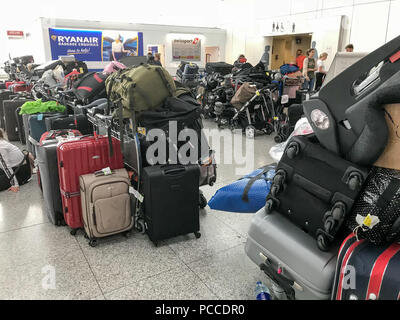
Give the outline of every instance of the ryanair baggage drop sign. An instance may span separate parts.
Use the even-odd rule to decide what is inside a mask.
[[[50,41],[52,60],[58,60],[60,56],[74,55],[77,60],[82,61],[102,61],[102,31],[87,31],[79,30],[57,29],[49,28]]]

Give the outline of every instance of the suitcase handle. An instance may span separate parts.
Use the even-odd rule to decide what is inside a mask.
[[[177,175],[182,173],[185,172],[185,167],[182,166],[180,167],[175,168],[167,169],[164,170],[165,166],[163,166],[162,169],[164,174],[167,175]]]

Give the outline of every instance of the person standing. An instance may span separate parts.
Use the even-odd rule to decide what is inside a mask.
[[[345,47],[345,51],[350,53],[354,52],[354,48],[353,44],[349,44]]]
[[[314,58],[315,53],[315,49],[312,48],[306,51],[307,56],[304,60],[303,65],[303,76],[305,77],[305,81],[303,87],[306,90],[311,91],[314,89],[315,79],[315,71],[317,71],[316,64],[316,62]]]
[[[302,50],[300,49],[298,49],[296,53],[296,64],[302,72],[303,68],[303,65],[304,61],[306,58],[306,56],[304,55]]]
[[[155,65],[162,66],[161,60],[161,56],[160,53],[155,53],[154,56],[154,60],[153,64]]]
[[[328,56],[328,53],[325,52],[320,55],[318,60],[317,63],[316,82],[315,86],[315,90],[318,91],[321,87],[327,73],[325,62]]]

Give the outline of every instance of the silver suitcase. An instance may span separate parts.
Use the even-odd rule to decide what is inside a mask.
[[[268,279],[267,283],[273,295],[278,299],[315,300],[330,300],[334,279],[337,258],[338,248],[332,248],[330,252],[323,252],[319,250],[314,239],[305,233],[280,214],[275,212],[271,214],[267,215],[264,208],[255,215],[250,228],[246,245],[246,252],[249,258],[258,266],[262,266],[262,270],[266,273]]]

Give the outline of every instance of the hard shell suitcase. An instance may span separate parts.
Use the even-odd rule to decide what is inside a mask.
[[[24,99],[19,99],[17,100],[7,100],[3,101],[3,109],[5,121],[5,130],[7,134],[9,141],[19,141],[19,136],[18,125],[17,120],[15,115],[16,109],[22,106],[28,100]]]
[[[142,182],[144,194],[144,202],[145,220],[147,233],[151,241],[156,245],[159,241],[174,237],[191,233],[195,233],[196,237],[200,238],[199,207],[199,167],[196,165],[183,166],[179,165],[167,165],[165,166],[156,166],[144,168]]]
[[[332,296],[332,300],[400,300],[400,243],[395,243],[378,246],[372,244],[365,240],[358,241],[355,235],[351,234],[348,238],[346,238],[340,249],[336,271]]]
[[[47,215],[51,223],[58,226],[62,225],[64,220],[61,196],[60,191],[58,167],[57,154],[57,148],[58,140],[50,140],[46,144],[37,146],[36,153],[40,174],[41,187],[43,192],[43,198]]]
[[[291,139],[277,168],[270,194],[267,199],[267,209],[275,210],[284,215],[301,229],[317,240],[318,245],[321,250],[326,250],[336,238],[342,229],[344,220],[352,208],[368,175],[368,170],[345,160],[325,149],[315,140],[308,136],[296,136]]]
[[[80,176],[80,191],[82,207],[82,215],[86,234],[90,241],[89,243],[93,248],[97,243],[96,239],[121,233],[128,232],[133,228],[134,222],[131,207],[131,198],[129,192],[129,188],[131,184],[127,169],[120,169],[112,172],[112,175],[99,175],[94,173]]]
[[[123,160],[120,143],[117,139],[112,138],[113,156],[110,156],[110,146],[108,137],[86,137],[76,141],[64,142],[58,145],[57,152],[60,182],[60,189],[63,205],[63,211],[65,222],[73,229],[83,228],[79,178],[82,175],[93,173],[104,168],[110,167],[113,170],[123,168]],[[77,231],[73,230],[72,235]]]
[[[68,129],[74,129],[80,131],[84,135],[88,135],[93,134],[93,127],[86,116],[82,114],[75,115],[68,115],[45,118],[45,122],[47,131],[53,130]]]
[[[19,139],[22,144],[26,144],[25,131],[23,124],[23,120],[22,115],[19,114],[21,110],[21,107],[18,107],[15,111],[15,117],[17,122],[18,132]]]
[[[5,129],[5,123],[3,105],[3,101],[8,100],[9,100],[11,95],[13,94],[11,91],[7,90],[0,90],[0,128]]]
[[[271,280],[269,285],[271,292],[276,299],[283,300],[289,299],[294,300],[330,300],[335,271],[337,252],[338,248],[333,248],[328,252],[320,251],[316,245],[314,240],[283,216],[275,212],[267,215],[264,208],[257,213],[253,219],[248,233],[248,237],[245,248],[246,253],[249,258],[266,273],[267,277]]]
[[[29,125],[30,137],[32,137],[35,141],[39,142],[42,135],[44,133],[47,131],[45,119],[50,117],[54,117],[63,116],[63,114],[57,113],[40,113],[42,114],[38,114],[30,115],[29,120]]]

